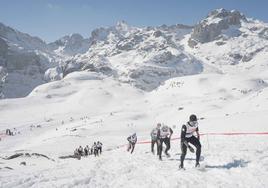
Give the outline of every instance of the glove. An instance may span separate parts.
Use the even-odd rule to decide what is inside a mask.
[[[193,148],[189,145],[188,148],[190,151],[190,152],[194,153],[195,152]]]

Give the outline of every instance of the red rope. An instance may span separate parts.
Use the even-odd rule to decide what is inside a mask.
[[[211,135],[218,135],[227,136],[242,135],[268,135],[268,132],[252,132],[254,133],[246,132],[233,132],[229,133],[201,133],[200,136]],[[137,142],[137,144],[147,144],[152,142],[150,141],[141,141]],[[174,137],[170,139],[172,140],[171,141],[175,140],[179,140],[181,138],[179,137]]]

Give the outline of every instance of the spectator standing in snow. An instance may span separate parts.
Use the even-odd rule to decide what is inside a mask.
[[[99,140],[97,143],[97,145],[98,153],[101,154],[102,152],[102,144]]]
[[[187,152],[187,148],[192,152],[194,152],[194,149],[188,144],[190,143],[196,147],[196,162],[195,167],[199,167],[200,166],[199,162],[201,153],[201,147],[199,131],[197,118],[196,115],[192,114],[189,119],[189,120],[186,124],[182,126],[181,135],[181,152],[182,150],[181,158],[181,162],[179,168],[184,168],[184,160]],[[196,133],[197,137],[193,135]]]
[[[83,150],[82,146],[79,146],[78,151],[78,153],[81,157],[83,154]]]

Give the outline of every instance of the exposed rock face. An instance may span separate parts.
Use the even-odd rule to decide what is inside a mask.
[[[32,89],[41,84],[44,83],[43,76],[46,69],[51,66],[51,62],[53,61],[52,54],[49,50],[46,43],[37,37],[33,37],[27,34],[23,33],[4,25],[5,24],[0,23],[0,75],[5,75],[0,84],[1,85],[0,94],[3,97],[11,98],[16,97],[23,97],[30,93]]]
[[[90,45],[89,40],[90,39],[85,39],[79,34],[73,34],[70,36],[66,36],[52,43],[48,44],[50,49],[54,51],[59,54],[68,55],[66,56],[71,56],[75,55],[79,53],[85,53],[88,49]]]
[[[183,47],[177,43],[182,40],[185,34],[190,33],[193,27],[181,25],[169,26],[163,25],[159,27],[154,27],[140,28],[129,26],[124,22],[120,22],[115,26],[107,28],[102,28],[94,30],[90,38],[91,44],[90,48],[85,54],[77,55],[70,61],[72,65],[76,64],[75,68],[80,66],[82,70],[87,70],[95,72],[100,72],[106,75],[111,75],[120,81],[131,84],[141,89],[149,91],[159,86],[164,81],[172,77],[195,74],[202,72],[202,66],[199,61],[184,52]]]
[[[241,22],[241,20],[245,21],[247,20],[245,16],[243,15],[238,11],[228,11],[224,9],[219,9],[212,11],[207,17],[207,18],[203,20],[198,24],[194,27],[193,34],[192,32],[191,37],[188,42],[191,47],[195,46],[198,43],[204,43],[212,41],[216,39],[220,38],[223,31],[228,29],[232,26],[240,26]],[[239,36],[239,31],[238,34]]]

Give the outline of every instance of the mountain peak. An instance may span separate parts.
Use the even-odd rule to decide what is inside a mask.
[[[117,25],[115,26],[122,27],[128,26],[127,22],[123,20],[119,21],[115,24]]]
[[[194,46],[199,42],[202,43],[210,42],[214,40],[219,38],[224,30],[226,30],[230,28],[234,28],[233,33],[236,33],[235,37],[238,34],[240,34],[239,27],[240,27],[242,22],[247,22],[246,18],[243,14],[236,10],[231,10],[231,11],[221,8],[220,9],[216,9],[210,12],[207,17],[197,24],[194,29],[190,39],[189,41],[189,45],[193,47]]]
[[[218,8],[220,9],[216,9],[210,12],[207,17],[202,21],[209,21],[207,22],[212,23],[214,22],[210,22],[214,19],[221,20],[225,19],[228,20],[231,25],[236,25],[240,24],[241,19],[242,20],[246,21],[246,17],[243,14],[236,10],[232,10],[230,11],[223,8]]]
[[[118,21],[116,24],[115,28],[118,30],[127,31],[128,30],[130,26],[128,25],[126,21],[122,20],[123,21]]]
[[[85,39],[83,37],[83,36],[78,33],[74,33],[70,35],[70,38],[81,40]]]
[[[222,17],[226,17],[224,16],[228,15],[228,13],[229,11],[223,8],[219,8],[219,9],[212,10],[208,15],[208,17],[213,16],[215,16],[220,17],[218,16]]]

